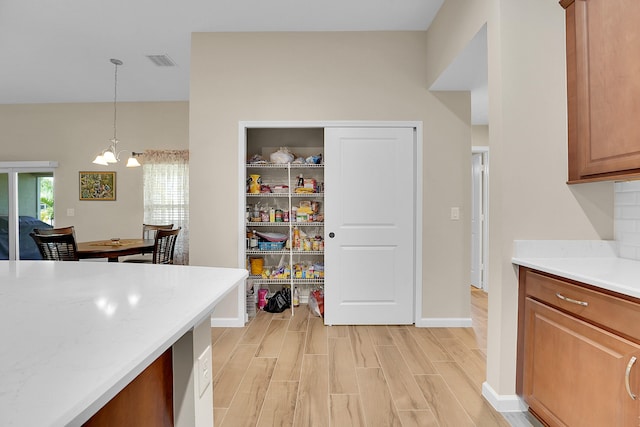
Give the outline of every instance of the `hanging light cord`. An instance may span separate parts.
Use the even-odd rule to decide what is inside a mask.
[[[109,147],[98,155],[96,157],[93,163],[105,166],[111,163],[115,163],[119,162],[120,154],[125,150],[119,151],[117,149],[118,142],[117,137],[117,96],[118,74],[118,66],[123,65],[122,60],[111,58],[110,61],[115,66],[114,73],[114,86],[113,109],[113,138]],[[136,167],[141,165],[135,158],[135,154],[133,152],[127,163],[126,167]]]
[[[119,63],[112,60],[115,66],[114,81],[114,113],[113,130],[114,134],[113,138],[114,142],[114,149],[117,142],[116,130],[117,112],[117,79],[118,67]]]

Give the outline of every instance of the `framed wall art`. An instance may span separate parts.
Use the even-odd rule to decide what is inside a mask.
[[[79,171],[79,196],[80,200],[111,201],[116,200],[116,172],[106,172],[84,171]]]

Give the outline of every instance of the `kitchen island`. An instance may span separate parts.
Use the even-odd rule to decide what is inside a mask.
[[[518,296],[518,347],[516,391],[529,406],[529,410],[547,426],[635,426],[640,416],[640,375],[638,363],[640,354],[640,261],[619,258],[615,242],[607,241],[515,241],[512,262],[518,266],[519,291]]]
[[[173,379],[173,415],[176,425],[213,425],[210,344],[210,316],[216,306],[226,295],[243,286],[247,271],[242,269],[93,262],[1,261],[0,269],[0,426],[75,426],[83,424],[163,354],[172,353]],[[209,367],[206,372],[199,371],[197,357],[208,354]]]

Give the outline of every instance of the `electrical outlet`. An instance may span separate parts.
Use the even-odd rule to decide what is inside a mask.
[[[211,358],[211,346],[207,346],[204,352],[198,357],[197,364],[197,381],[199,389],[199,396],[201,397],[204,393],[211,382],[212,359]]]
[[[72,217],[75,215],[75,211],[74,208],[68,208],[67,211],[67,215],[68,217]]]

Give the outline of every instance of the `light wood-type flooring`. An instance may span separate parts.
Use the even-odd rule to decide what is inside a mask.
[[[325,326],[321,318],[313,316],[305,305],[301,305],[292,318],[290,309],[279,315],[260,311],[244,328],[212,328],[214,395],[214,424],[221,427],[264,426],[330,426],[334,427],[361,426],[375,427],[409,426],[507,426],[511,424],[481,397],[481,384],[485,380],[486,348],[487,298],[485,292],[471,288],[473,328],[416,328],[412,326]],[[510,417],[512,425],[530,426],[526,413]]]

